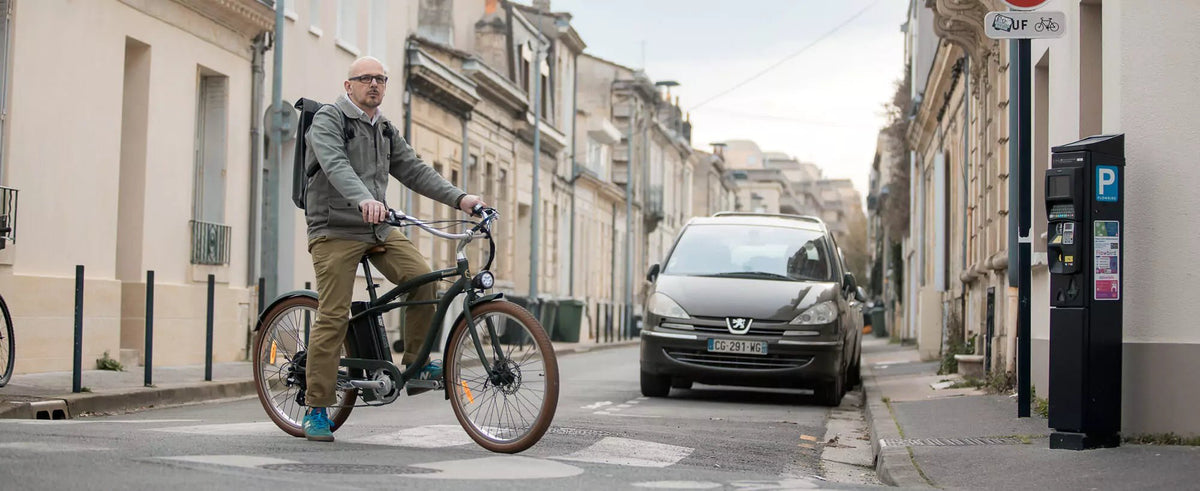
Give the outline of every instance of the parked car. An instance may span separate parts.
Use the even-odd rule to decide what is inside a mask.
[[[650,281],[641,336],[640,383],[643,396],[666,397],[671,388],[690,388],[693,382],[720,385],[771,387],[812,388],[821,404],[837,406],[848,387],[859,382],[862,320],[855,277],[847,271],[837,245],[821,219],[802,216],[726,212],[690,220],[680,232],[663,265],[650,266],[646,279]]]

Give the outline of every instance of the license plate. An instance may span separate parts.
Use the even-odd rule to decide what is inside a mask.
[[[763,355],[767,354],[767,343],[759,341],[729,340],[724,339],[709,339],[707,348],[709,352],[720,352],[746,354]]]

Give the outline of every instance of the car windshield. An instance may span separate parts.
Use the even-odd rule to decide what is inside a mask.
[[[666,264],[663,275],[674,275],[756,278],[800,281],[833,281],[831,257],[824,234],[818,231],[782,227],[742,225],[692,225],[685,229]]]

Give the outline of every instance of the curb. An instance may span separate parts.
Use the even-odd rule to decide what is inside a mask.
[[[22,396],[18,395],[4,396],[0,401],[0,419],[35,419],[39,407],[47,406],[64,408],[67,418],[98,414],[120,414],[144,409],[250,396],[257,392],[253,379],[238,380],[164,385],[149,388],[141,387],[109,390],[91,393],[68,394],[51,396]],[[555,349],[555,355],[565,355],[638,345],[639,339],[567,348]]]
[[[863,377],[864,407],[871,434],[872,448],[875,455],[875,469],[880,481],[888,485],[909,488],[930,488],[934,487],[920,473],[913,462],[907,447],[884,447],[879,443],[884,439],[901,439],[898,424],[893,417],[887,404],[881,400],[881,392],[878,388],[874,372]]]
[[[242,397],[256,393],[253,379],[166,385],[147,388],[142,387],[89,393],[76,393],[46,397],[12,397],[29,400],[8,400],[0,402],[0,419],[35,419],[35,406],[59,403],[66,409],[66,417],[71,418],[94,414],[120,414],[146,408],[170,406],[215,400]]]

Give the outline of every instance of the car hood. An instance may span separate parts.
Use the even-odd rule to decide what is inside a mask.
[[[838,294],[838,284],[830,282],[786,281],[774,280],[665,275],[658,278],[654,290],[669,296],[692,317],[748,317],[756,319],[788,322],[808,308],[820,302],[835,299]]]

